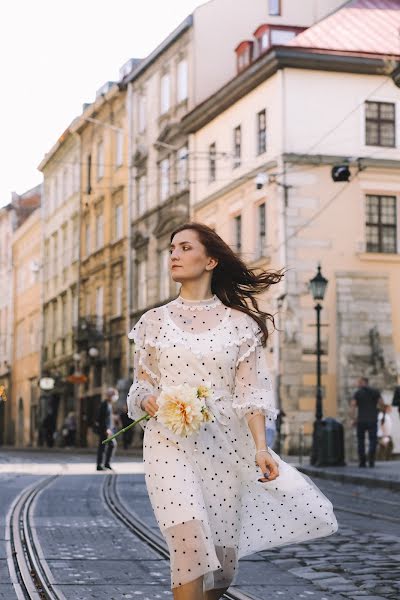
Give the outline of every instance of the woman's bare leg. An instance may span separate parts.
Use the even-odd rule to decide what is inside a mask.
[[[172,589],[173,595],[174,600],[204,600],[203,589],[203,576],[202,576],[186,584]]]
[[[219,600],[227,590],[229,588],[217,588],[219,589],[215,589],[204,592],[204,600]]]

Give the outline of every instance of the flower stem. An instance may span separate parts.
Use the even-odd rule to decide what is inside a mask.
[[[127,431],[143,420],[149,420],[151,417],[148,413],[137,420],[133,422],[124,428],[120,430],[111,436],[102,441],[102,444],[105,444],[111,441],[118,436],[123,433]]]

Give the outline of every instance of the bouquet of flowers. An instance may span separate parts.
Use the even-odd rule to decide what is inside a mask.
[[[157,420],[174,433],[183,437],[191,435],[200,429],[202,424],[208,422],[214,422],[214,417],[207,406],[206,401],[212,393],[211,389],[204,385],[198,387],[194,387],[185,383],[180,385],[167,387],[162,390],[157,400],[158,408],[157,412],[154,416]],[[143,420],[148,420],[153,417],[147,414],[126,427],[104,440],[103,444],[107,443],[122,433],[127,431]]]

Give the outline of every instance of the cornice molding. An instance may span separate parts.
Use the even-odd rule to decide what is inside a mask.
[[[284,163],[297,164],[302,164],[325,165],[330,166],[342,163],[347,163],[351,166],[361,166],[361,168],[371,167],[375,167],[391,169],[400,169],[400,160],[392,159],[382,159],[366,157],[359,157],[355,160],[353,157],[349,161],[349,156],[320,154],[316,155],[291,153],[284,153],[282,156]]]
[[[188,134],[196,132],[265,81],[275,74],[279,69],[288,68],[295,68],[307,70],[315,70],[343,72],[361,74],[388,74],[388,59],[384,56],[362,54],[338,53],[316,50],[307,50],[300,48],[283,46],[273,48],[254,62],[246,69],[195,108],[182,119],[183,131]]]

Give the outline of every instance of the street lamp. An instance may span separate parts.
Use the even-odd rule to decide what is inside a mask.
[[[320,332],[321,328],[320,315],[322,308],[320,303],[324,298],[325,292],[327,287],[328,281],[321,273],[321,266],[318,264],[318,271],[316,276],[310,280],[309,287],[315,303],[317,336],[317,376],[316,399],[316,409],[314,425],[312,450],[311,459],[311,464],[316,464],[318,460],[318,440],[320,439],[320,435],[322,416],[322,400],[321,377],[321,337]]]

